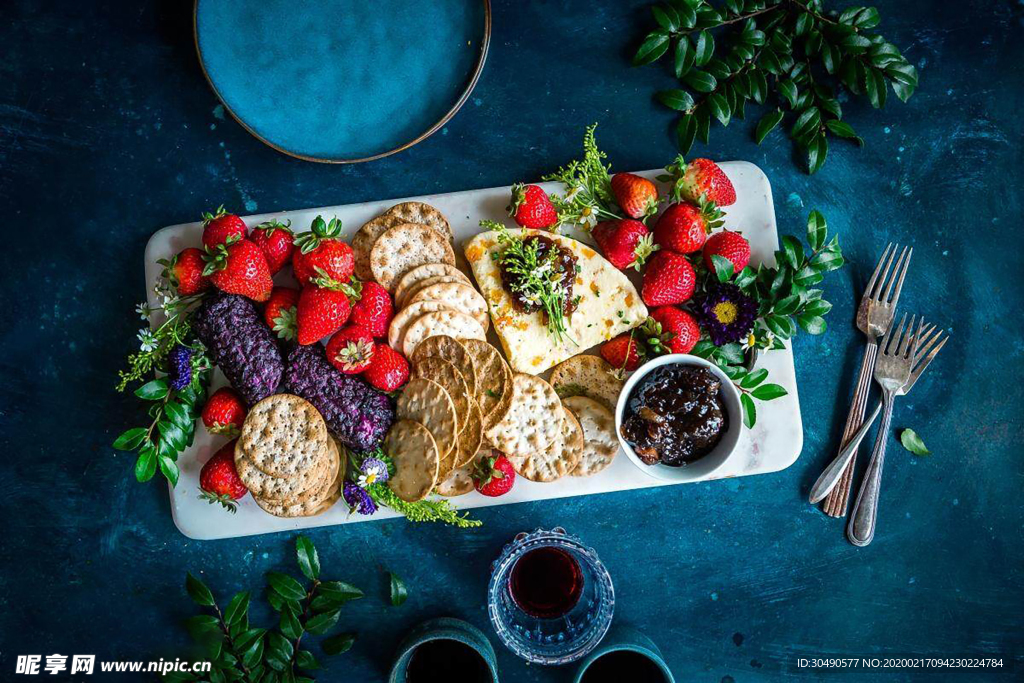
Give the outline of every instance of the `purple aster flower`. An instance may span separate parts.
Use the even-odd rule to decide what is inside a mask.
[[[169,382],[171,389],[178,391],[182,390],[190,384],[192,379],[192,368],[191,363],[192,351],[189,347],[179,344],[174,347],[168,355],[169,368],[168,375]]]
[[[358,512],[363,515],[371,515],[376,511],[377,507],[367,491],[351,481],[346,481],[343,486],[343,496],[351,511]]]
[[[358,478],[358,485],[363,488],[375,483],[385,483],[389,478],[387,464],[379,458],[371,457],[367,457],[363,461],[360,467],[361,473]]]
[[[753,299],[742,293],[739,288],[731,284],[718,284],[708,291],[697,304],[696,311],[701,329],[707,332],[715,345],[719,346],[741,340],[753,327],[758,306]]]

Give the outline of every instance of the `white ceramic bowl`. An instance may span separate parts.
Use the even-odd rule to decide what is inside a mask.
[[[677,482],[691,482],[703,479],[724,465],[734,453],[743,429],[742,410],[739,391],[723,371],[711,362],[690,354],[670,354],[655,358],[642,366],[626,381],[618,399],[615,414],[616,433],[623,449],[635,466],[655,479]],[[707,368],[722,381],[720,393],[729,419],[729,426],[719,443],[711,452],[698,460],[683,466],[671,466],[663,464],[648,465],[643,463],[621,435],[621,428],[629,398],[635,386],[654,369],[669,364],[680,364]]]

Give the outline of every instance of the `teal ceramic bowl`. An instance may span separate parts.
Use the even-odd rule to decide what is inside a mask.
[[[196,50],[205,76],[227,112],[255,137],[281,152],[310,161],[344,163],[367,161],[392,154],[419,142],[442,127],[467,100],[483,68],[489,44],[491,20],[489,0],[390,0],[381,3],[358,0],[195,0],[194,19]]]
[[[455,640],[471,647],[481,656],[490,671],[492,683],[499,683],[496,657],[493,647],[483,632],[467,622],[455,618],[442,617],[426,621],[413,628],[400,644],[388,679],[389,683],[406,683],[406,674],[413,652],[417,646],[432,640],[442,639]]]
[[[574,683],[579,683],[588,667],[596,660],[603,656],[613,652],[625,650],[631,651],[644,655],[660,668],[665,678],[665,683],[675,683],[675,679],[664,660],[660,650],[655,643],[639,631],[632,627],[624,625],[613,625],[599,645],[582,661],[577,669],[573,679]]]

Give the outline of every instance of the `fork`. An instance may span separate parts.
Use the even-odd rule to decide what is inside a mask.
[[[905,245],[893,265],[899,246],[889,243],[880,258],[872,275],[867,284],[857,312],[857,327],[867,338],[865,351],[851,407],[844,430],[841,448],[852,442],[852,438],[864,421],[871,378],[871,370],[874,366],[878,348],[878,338],[886,333],[893,321],[896,308],[913,250]],[[831,517],[842,517],[846,512],[857,450],[855,446],[837,484],[831,490],[822,509]]]
[[[880,401],[870,416],[862,424],[839,454],[822,473],[811,489],[809,497],[811,503],[815,504],[825,498],[834,488],[859,446],[865,435],[880,413],[883,405]],[[903,396],[909,392],[918,379],[945,344],[949,337],[943,335],[943,331],[938,329],[933,325],[928,325],[923,331],[914,360],[909,381],[897,391],[897,395]],[[940,339],[938,346],[931,350]]]
[[[847,536],[850,542],[857,546],[866,546],[873,540],[876,524],[881,477],[895,398],[900,390],[910,382],[911,374],[924,328],[924,319],[920,320],[917,333],[913,334],[915,315],[906,326],[907,316],[905,312],[897,326],[886,333],[880,345],[881,353],[876,360],[874,377],[882,389],[883,412],[881,422],[867,470],[847,525]]]

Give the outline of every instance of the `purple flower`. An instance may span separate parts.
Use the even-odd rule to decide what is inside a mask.
[[[742,293],[739,288],[731,284],[718,284],[711,289],[697,303],[696,311],[701,329],[706,332],[717,347],[740,340],[753,328],[757,310],[757,305],[753,299]]]
[[[350,481],[345,481],[343,487],[343,496],[351,511],[359,513],[363,515],[371,515],[376,511],[377,507],[367,491],[355,483]]]
[[[375,483],[383,483],[387,481],[389,476],[386,463],[378,458],[372,457],[367,457],[363,461],[360,467],[361,473],[358,478],[358,485],[363,488]]]
[[[192,350],[188,347],[179,344],[174,347],[168,355],[169,368],[168,373],[169,384],[171,389],[178,391],[182,390],[190,384],[192,379],[192,368],[191,364]]]

